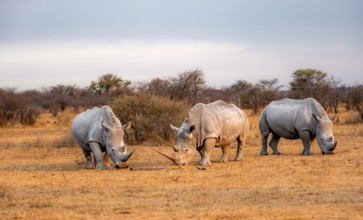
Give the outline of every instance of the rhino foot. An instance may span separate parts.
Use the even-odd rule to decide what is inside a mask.
[[[281,153],[277,151],[278,152],[273,152],[273,155],[282,155],[282,153]]]
[[[236,161],[243,161],[243,157],[237,157],[233,160]]]
[[[86,169],[93,169],[94,167],[92,163],[86,163],[85,168]]]
[[[308,151],[310,152],[307,152],[303,151],[302,154],[304,156],[308,156],[313,155],[312,152]]]
[[[219,162],[228,162],[228,158],[227,157],[223,157],[223,155],[219,160]]]
[[[107,170],[107,166],[103,164],[102,165],[98,165],[97,163],[96,168],[98,170]]]
[[[211,165],[211,161],[208,159],[205,158],[203,159],[199,162],[199,166]]]
[[[266,151],[261,151],[260,155],[264,156],[269,154],[268,153],[267,151]]]

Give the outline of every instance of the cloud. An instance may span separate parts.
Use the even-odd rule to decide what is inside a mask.
[[[13,86],[23,89],[35,89],[60,83],[67,84],[74,84],[84,87],[101,75],[107,73],[119,74],[123,79],[134,81],[144,81],[158,77],[162,78],[186,71],[198,68],[204,71],[206,80],[208,85],[218,87],[230,85],[238,80],[244,80],[254,83],[261,79],[267,79],[278,78],[282,84],[287,85],[293,71],[303,68],[314,68],[322,70],[334,75],[338,73],[344,75],[344,81],[356,81],[358,76],[352,76],[360,70],[355,69],[362,58],[357,48],[348,47],[345,45],[332,47],[329,45],[317,47],[313,45],[273,45],[249,44],[203,41],[162,40],[158,41],[120,41],[116,42],[102,41],[83,41],[57,42],[48,42],[21,44],[9,44],[0,46],[0,70],[2,77],[0,87]]]
[[[67,82],[71,82],[85,86],[92,80],[96,79],[99,75],[110,72],[121,75],[121,77],[135,81],[148,80],[155,77],[162,77],[197,68],[219,71],[225,66],[234,67],[243,54],[243,46],[239,45],[220,43],[189,41],[156,41],[152,42],[144,41],[122,41],[114,43],[96,42],[39,43],[22,45],[16,44],[6,46],[2,46],[0,54],[0,68],[2,73],[7,73],[5,79],[2,83],[18,86],[25,85],[28,87],[31,85],[26,85],[28,79],[33,78],[35,84],[38,79],[38,86],[43,86],[58,79],[60,83]],[[17,80],[26,74],[29,78],[23,81]]]

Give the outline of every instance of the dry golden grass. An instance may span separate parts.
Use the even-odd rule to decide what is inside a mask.
[[[302,150],[301,141],[280,141],[280,151],[285,155],[277,156],[259,156],[260,146],[260,138],[257,125],[258,116],[249,114],[251,129],[244,152],[244,161],[224,163],[215,162],[205,170],[198,170],[195,166],[200,157],[195,153],[195,164],[179,167],[175,166],[146,146],[139,146],[129,163],[130,169],[100,171],[84,169],[85,160],[79,147],[64,146],[69,138],[69,124],[74,115],[69,111],[54,118],[48,114],[44,114],[35,127],[22,127],[4,128],[0,130],[0,219],[155,219],[363,219],[363,167],[362,162],[363,124],[355,124],[349,125],[342,123],[349,114],[341,115],[341,124],[334,125],[338,145],[334,155],[321,156],[315,142],[312,148],[315,155],[307,157],[299,155]],[[212,161],[216,161],[220,155],[220,149],[214,149]],[[164,151],[171,150],[166,147],[159,147]],[[234,156],[231,151],[230,159]]]

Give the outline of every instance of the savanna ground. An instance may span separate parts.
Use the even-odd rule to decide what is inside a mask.
[[[195,168],[200,155],[195,153],[194,164],[178,167],[155,152],[148,145],[136,146],[137,150],[130,160],[128,169],[99,171],[84,169],[85,160],[81,151],[72,141],[69,128],[75,113],[67,112],[54,117],[45,112],[35,126],[27,127],[18,126],[0,129],[0,219],[223,219],[363,219],[363,163],[362,159],[363,131],[363,124],[348,124],[343,121],[354,116],[350,113],[340,114],[340,122],[334,125],[334,133],[339,142],[334,154],[322,156],[315,141],[312,147],[313,156],[299,156],[303,148],[301,142],[282,140],[279,148],[283,155],[279,156],[260,156],[260,139],[257,123],[259,117],[248,112],[251,128],[244,151],[244,162],[213,163],[204,170]],[[212,161],[217,161],[220,155],[220,149],[214,149]],[[171,151],[169,146],[156,146],[160,150]],[[230,160],[234,155],[235,149],[231,149]]]

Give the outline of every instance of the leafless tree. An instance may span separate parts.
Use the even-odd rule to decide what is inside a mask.
[[[246,99],[247,98],[246,95],[245,95],[250,88],[253,87],[253,84],[243,80],[239,80],[235,83],[233,84],[229,87],[223,89],[227,97],[228,101],[231,101],[235,103],[238,107],[243,108],[249,107],[247,102]]]
[[[350,98],[351,96],[351,101],[353,106],[358,113],[360,117],[361,121],[363,121],[363,84],[359,84],[359,85],[354,86],[351,91]]]
[[[156,79],[152,79],[149,83],[145,85],[145,88],[148,93],[157,96],[169,97],[169,92],[171,85],[169,81],[168,80],[164,80],[159,78],[154,78]]]
[[[260,105],[265,106],[270,103],[270,102],[279,98],[279,90],[282,86],[278,84],[279,82],[280,81],[276,78],[269,80],[268,81],[267,79],[261,80],[255,85],[261,89]]]
[[[170,88],[169,92],[170,94],[170,98],[173,100],[186,100],[193,105],[198,102],[198,98],[200,100],[201,92],[205,86],[204,74],[202,70],[196,69],[196,70],[184,72],[176,75],[175,77],[170,78]]]
[[[39,94],[34,91],[18,92],[13,88],[0,88],[0,127],[9,125],[13,125],[18,122],[22,124],[29,125],[34,124],[41,111],[39,107],[33,103],[35,98],[34,94]]]

